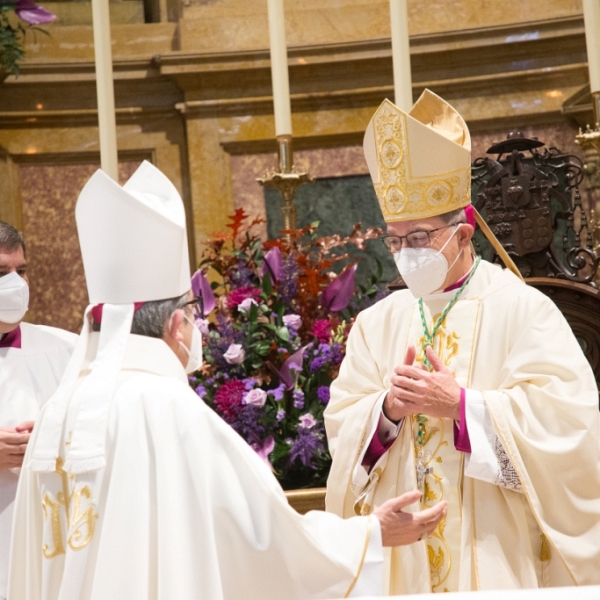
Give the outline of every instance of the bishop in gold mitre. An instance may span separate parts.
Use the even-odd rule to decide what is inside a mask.
[[[593,373],[570,327],[552,301],[525,283],[510,269],[487,262],[472,254],[473,212],[470,202],[470,135],[464,120],[452,106],[427,89],[408,114],[386,99],[369,122],[364,141],[365,156],[389,233],[383,239],[409,289],[398,291],[359,314],[351,332],[338,379],[333,383],[325,420],[333,464],[328,482],[327,509],[344,517],[369,514],[388,499],[409,490],[420,489],[422,508],[448,500],[447,516],[434,532],[415,545],[388,549],[386,591],[390,594],[600,584],[600,423],[597,388]]]

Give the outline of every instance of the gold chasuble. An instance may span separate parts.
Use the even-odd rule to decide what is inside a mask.
[[[359,314],[348,341],[347,354],[332,390],[325,418],[333,464],[328,482],[327,509],[348,519],[358,513],[368,514],[388,499],[419,487],[423,493],[421,506],[432,506],[444,498],[449,503],[447,516],[433,534],[419,543],[388,550],[386,592],[390,594],[600,584],[600,422],[597,387],[591,370],[571,330],[553,302],[502,268],[483,261],[439,328],[433,340],[433,347],[463,388],[479,391],[491,418],[490,434],[496,439],[497,483],[492,483],[464,473],[471,455],[454,449],[454,421],[416,415],[404,422],[396,440],[367,476],[360,464],[395,367],[402,363],[410,343],[422,349],[425,339],[418,301],[408,290],[399,291]],[[423,298],[423,313],[428,331],[456,292],[439,293]],[[503,483],[507,468],[520,485],[511,487]]]

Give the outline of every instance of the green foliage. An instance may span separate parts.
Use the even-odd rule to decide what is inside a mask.
[[[18,76],[20,71],[20,65],[26,56],[23,47],[26,29],[16,16],[14,12],[15,7],[15,3],[4,3],[0,5],[0,58],[1,70],[8,73]]]

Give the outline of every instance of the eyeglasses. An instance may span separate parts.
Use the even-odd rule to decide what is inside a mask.
[[[449,227],[454,227],[462,223],[454,223],[434,229],[415,231],[410,233],[405,236],[389,235],[385,235],[380,238],[389,252],[394,253],[399,252],[402,248],[404,239],[406,241],[408,248],[428,248],[431,244],[430,236],[434,233]]]
[[[203,303],[202,298],[198,297],[185,303],[184,310],[190,307],[194,318],[203,318]]]

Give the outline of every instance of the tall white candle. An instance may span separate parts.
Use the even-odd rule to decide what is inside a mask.
[[[276,136],[292,135],[291,109],[287,53],[285,37],[285,25],[283,0],[268,0],[268,11],[270,46],[271,69]]]
[[[101,167],[109,176],[118,182],[118,166],[116,124],[114,93],[111,42],[109,5],[108,0],[92,0],[93,29],[97,95]]]
[[[584,21],[586,40],[589,72],[591,92],[600,92],[600,0],[583,0]]]
[[[396,106],[407,112],[413,107],[411,68],[410,58],[408,24],[407,4],[407,0],[390,0],[391,33],[395,100]]]

